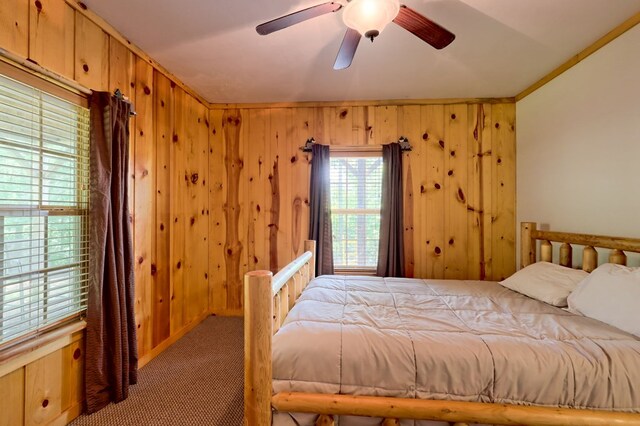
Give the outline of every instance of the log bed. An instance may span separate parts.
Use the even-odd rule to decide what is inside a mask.
[[[351,415],[383,418],[382,426],[399,425],[398,419],[415,419],[445,421],[458,426],[474,423],[517,425],[640,425],[640,414],[581,409],[540,407],[493,403],[368,396],[290,392],[272,393],[272,336],[277,332],[296,300],[314,276],[315,264],[315,241],[305,241],[305,252],[275,275],[268,271],[253,271],[246,274],[244,280],[244,314],[245,376],[244,395],[245,425],[272,425],[272,408],[282,412],[319,413],[316,425],[334,425],[333,415]],[[537,241],[540,240],[540,260],[551,262],[553,258],[553,242],[560,243],[559,264],[572,268],[572,244],[583,246],[582,269],[590,273],[598,266],[597,248],[610,249],[609,263],[626,264],[626,252],[640,253],[640,239],[599,236],[537,230],[536,223],[522,222],[521,227],[521,264],[523,268],[538,259]]]

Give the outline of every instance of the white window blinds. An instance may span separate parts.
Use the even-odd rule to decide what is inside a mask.
[[[333,247],[334,265],[336,269],[375,269],[377,264],[379,239],[382,176],[382,157],[339,157],[330,159],[331,210],[333,237]]]
[[[86,305],[88,254],[87,246],[89,165],[89,113],[87,109],[0,75],[0,345],[10,340],[38,332],[84,310]]]

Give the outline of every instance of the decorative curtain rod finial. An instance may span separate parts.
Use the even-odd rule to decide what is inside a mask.
[[[130,104],[131,108],[130,113],[131,116],[136,116],[137,114],[132,103],[126,98],[120,90],[121,89],[116,89],[114,92],[114,96],[119,99],[124,101]]]
[[[316,142],[314,138],[312,137],[308,139],[307,140],[304,146],[300,147],[300,149],[304,152],[312,152],[312,147],[315,142]]]
[[[413,149],[412,148],[408,139],[407,137],[401,136],[398,140],[397,142],[400,146],[401,151],[410,151]]]

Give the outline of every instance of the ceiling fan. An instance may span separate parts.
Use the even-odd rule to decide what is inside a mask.
[[[310,7],[272,20],[261,24],[255,28],[259,35],[266,35],[316,17],[343,9],[343,21],[348,28],[342,42],[334,64],[334,70],[347,69],[351,64],[360,41],[363,36],[373,41],[391,21],[410,32],[437,49],[441,49],[447,46],[455,39],[455,35],[441,26],[408,7],[400,4],[398,0],[347,0],[346,4],[335,2],[329,2]]]

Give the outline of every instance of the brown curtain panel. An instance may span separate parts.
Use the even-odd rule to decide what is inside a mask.
[[[398,143],[383,144],[383,164],[381,210],[381,219],[379,249],[377,269],[377,275],[385,277],[404,277],[403,224],[402,166],[402,153]]]
[[[102,408],[112,401],[119,402],[127,397],[129,385],[137,382],[137,342],[134,315],[134,287],[132,237],[128,199],[129,128],[130,104],[105,92],[94,92],[90,99],[91,119],[91,157],[90,272],[86,337],[85,382],[85,400],[88,413],[92,413]]]
[[[312,148],[311,174],[310,191],[310,222],[309,239],[316,240],[316,276],[320,275],[333,274],[334,270],[332,246],[332,234],[330,204],[330,151],[329,146],[314,144]]]

